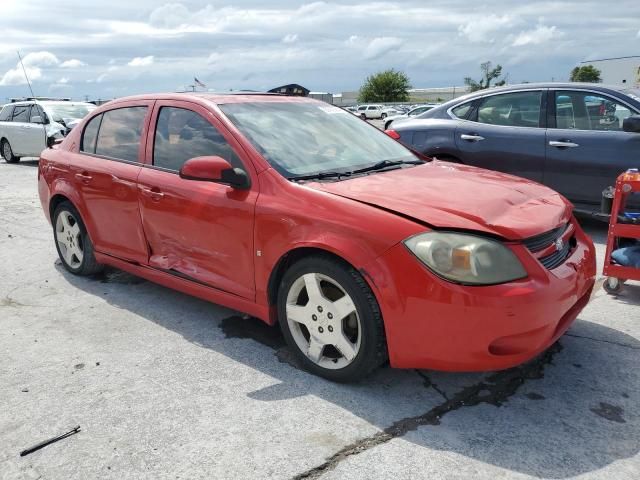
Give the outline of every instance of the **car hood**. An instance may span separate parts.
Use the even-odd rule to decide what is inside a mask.
[[[445,162],[434,161],[423,165],[377,173],[337,182],[315,182],[307,185],[313,188],[344,197],[398,214],[435,228],[446,229],[462,229],[487,233],[511,240],[519,240],[544,233],[570,220],[572,205],[556,192],[540,184],[502,173]]]

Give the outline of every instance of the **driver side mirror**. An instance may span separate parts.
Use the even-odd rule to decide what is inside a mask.
[[[217,156],[204,156],[188,159],[182,166],[179,173],[181,178],[190,180],[207,181],[228,185],[235,189],[248,189],[250,186],[250,181],[246,172],[239,168],[233,168],[224,158]]]
[[[640,133],[640,115],[631,115],[623,120],[623,130],[626,132],[636,133]]]

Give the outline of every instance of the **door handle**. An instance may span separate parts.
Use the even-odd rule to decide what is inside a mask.
[[[461,134],[460,137],[462,140],[469,141],[481,141],[485,139],[485,138],[479,135],[475,134]]]
[[[572,148],[577,147],[580,145],[579,144],[568,141],[549,141],[549,145],[554,147],[561,148]]]
[[[75,178],[82,182],[82,183],[87,184],[92,180],[92,176],[91,176],[86,172],[81,172],[83,173],[79,173],[75,174]]]
[[[157,201],[161,200],[164,196],[164,194],[156,187],[150,188],[144,187],[140,187],[140,190],[142,194],[146,196],[151,198],[152,200]]]

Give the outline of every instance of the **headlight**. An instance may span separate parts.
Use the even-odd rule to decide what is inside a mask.
[[[411,237],[404,242],[411,252],[436,274],[450,281],[463,284],[480,285],[487,285],[504,283],[526,277],[527,273],[518,259],[512,251],[498,241],[467,234],[429,232]]]

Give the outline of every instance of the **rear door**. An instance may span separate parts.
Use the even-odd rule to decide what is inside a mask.
[[[28,156],[39,156],[43,149],[46,148],[46,139],[45,126],[42,122],[44,121],[44,113],[40,106],[34,103],[31,108],[29,116],[29,123],[22,127],[25,136],[26,150]],[[39,117],[41,122],[39,123],[34,123],[34,117]]]
[[[148,259],[148,250],[141,223],[138,201],[137,179],[141,169],[141,160],[144,155],[146,132],[153,102],[144,101],[140,102],[125,102],[92,118],[84,127],[79,154],[69,156],[71,180],[80,191],[87,217],[91,224],[92,240],[97,251],[128,260],[145,264]]]
[[[200,156],[219,156],[225,158],[232,166],[244,169],[250,177],[254,176],[253,167],[238,143],[213,114],[202,106],[188,102],[158,101],[155,106],[147,149],[147,167],[143,168],[138,180],[140,209],[145,233],[150,249],[149,265],[245,298],[255,298],[253,233],[255,204],[258,196],[258,181],[252,177],[252,187],[248,190],[236,190],[222,184],[180,178],[179,171],[186,160]]]
[[[468,120],[462,120],[456,128],[455,141],[461,160],[466,164],[508,173],[540,182],[543,180],[545,153],[545,123],[543,90],[531,90],[489,95],[478,101]]]
[[[574,202],[594,205],[600,203],[602,191],[608,186],[615,184],[616,177],[628,168],[638,167],[638,160],[640,156],[640,134],[624,132],[622,128],[623,119],[639,111],[620,100],[603,93],[577,90],[550,90],[549,95],[550,127],[547,131],[546,154],[546,172],[545,183]]]
[[[19,156],[30,156],[27,131],[29,124],[30,111],[31,107],[28,103],[14,106],[14,109],[11,124],[8,124],[7,134],[7,138],[9,141],[14,155]]]

